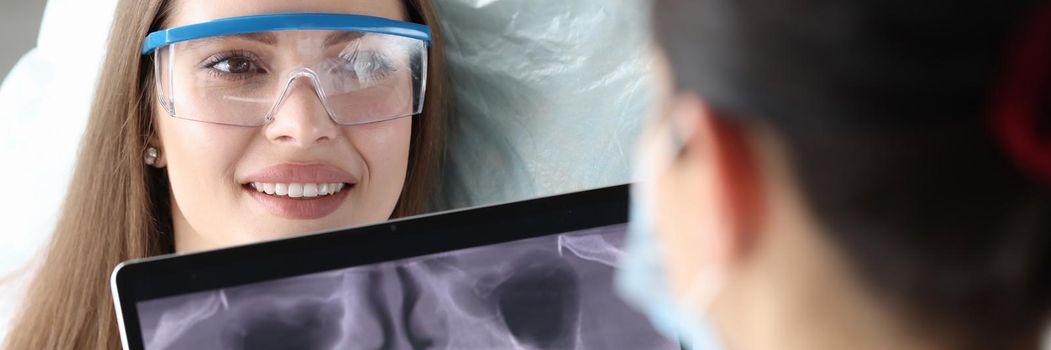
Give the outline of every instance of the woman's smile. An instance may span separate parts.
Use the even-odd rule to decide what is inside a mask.
[[[245,178],[241,186],[248,195],[273,215],[291,219],[316,219],[330,215],[340,207],[346,198],[348,193],[353,190],[357,180],[352,174],[337,167],[323,164],[302,165],[292,164],[281,164],[260,170]]]
[[[254,182],[247,184],[257,191],[272,196],[292,198],[300,198],[307,199],[326,196],[340,192],[345,187],[343,183],[324,183],[320,184],[312,183],[265,183]]]

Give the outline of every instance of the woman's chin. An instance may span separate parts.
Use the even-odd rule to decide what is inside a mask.
[[[347,217],[336,212],[332,215],[318,219],[309,220],[289,219],[270,215],[266,219],[256,220],[251,226],[256,228],[249,232],[245,232],[245,236],[249,240],[241,244],[253,243],[325,232],[383,222],[386,218],[372,220],[366,219],[348,220]]]

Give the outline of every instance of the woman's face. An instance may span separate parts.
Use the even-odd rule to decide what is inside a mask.
[[[260,127],[230,126],[173,118],[158,105],[154,117],[157,134],[151,143],[160,148],[171,186],[172,217],[177,251],[190,251],[223,247],[335,228],[378,222],[389,218],[399,197],[405,179],[410,146],[411,118],[403,118],[377,123],[353,126],[339,126],[329,117],[307,79],[297,79],[289,91],[287,98],[274,113],[272,122]],[[275,13],[336,13],[359,14],[403,20],[405,11],[400,0],[175,0],[167,24],[168,28],[230,17]],[[256,187],[284,188],[295,195],[299,186],[304,189],[300,198],[267,194]],[[342,187],[338,193],[311,197],[312,187],[332,191],[334,187]],[[289,45],[288,51],[296,51],[296,41],[279,41],[274,45]]]

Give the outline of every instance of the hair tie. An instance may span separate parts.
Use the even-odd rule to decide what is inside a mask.
[[[1005,75],[1002,80],[992,105],[992,127],[1001,145],[1016,165],[1025,173],[1045,184],[1051,184],[1051,139],[1045,133],[1041,134],[1041,113],[1042,104],[1049,103],[1041,98],[1046,96],[1051,84],[1051,0],[1040,5],[1032,18],[1020,28],[1012,43],[1004,71]]]

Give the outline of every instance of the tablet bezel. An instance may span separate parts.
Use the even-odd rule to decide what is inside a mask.
[[[137,303],[163,297],[236,286],[302,275],[508,242],[592,228],[626,223],[628,218],[628,184],[517,202],[452,211],[394,220],[374,225],[330,231],[284,239],[190,254],[174,254],[124,262],[116,267],[111,276],[111,287],[124,349],[140,349],[144,347],[137,311]]]

